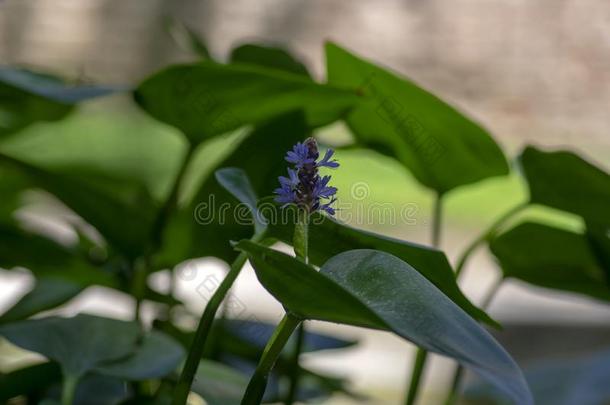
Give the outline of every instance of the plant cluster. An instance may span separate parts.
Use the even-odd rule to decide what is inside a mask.
[[[357,343],[307,331],[306,320],[318,320],[391,332],[419,347],[410,382],[405,389],[405,402],[412,405],[417,400],[428,351],[448,357],[459,363],[453,387],[447,389],[447,405],[464,396],[518,404],[563,403],[536,385],[557,377],[556,368],[523,372],[485,327],[499,328],[499,324],[461,292],[457,281],[474,251],[488,246],[503,273],[497,288],[507,279],[517,279],[536,286],[584,295],[602,301],[610,301],[610,175],[572,152],[526,147],[515,161],[529,189],[529,199],[503,215],[468,246],[454,268],[439,248],[444,200],[455,190],[491,177],[509,175],[510,167],[501,148],[483,127],[406,78],[331,43],[326,44],[326,82],[315,81],[304,64],[282,48],[253,44],[236,47],[225,64],[212,58],[201,40],[182,27],[186,42],[199,57],[195,63],[168,66],[132,88],[75,85],[52,76],[8,67],[0,69],[0,267],[7,269],[27,268],[36,279],[32,288],[0,316],[0,335],[20,348],[41,354],[48,360],[0,374],[0,401],[34,404],[185,404],[191,391],[216,405],[305,402],[340,393],[359,399],[344,379],[311,371],[299,362],[301,353],[350,347]],[[118,177],[93,164],[71,165],[70,155],[51,162],[11,149],[29,126],[65,119],[82,101],[129,92],[142,112],[178,130],[185,146],[170,185],[158,193],[134,176]],[[337,192],[328,169],[341,170],[331,148],[322,148],[314,138],[317,129],[336,122],[346,123],[356,147],[367,148],[393,158],[436,195],[430,247],[357,229],[332,219]],[[148,282],[153,274],[166,269],[173,274],[182,262],[210,255],[231,266],[200,314],[189,314],[171,286],[167,292],[156,291]],[[218,310],[248,259],[263,287],[284,306],[285,314],[278,326],[255,319],[235,319]],[[40,189],[74,213],[66,222],[78,237],[74,243],[61,243],[48,234],[27,227],[15,213],[24,206],[24,193]],[[49,316],[47,312],[73,300],[91,286],[103,286],[133,297],[133,322],[85,314],[72,317]],[[564,366],[564,377],[578,370],[602,370],[587,379],[563,380],[563,398],[578,392],[599,393],[596,399],[608,400],[600,384],[610,365],[606,354]],[[199,150],[210,141],[224,138],[233,142],[230,149],[189,196],[185,179]],[[534,205],[542,205],[583,218],[581,230],[569,230],[539,222],[520,222],[518,214]],[[212,194],[220,205],[248,207],[249,224],[213,210],[212,220],[203,225],[193,219],[197,205]],[[261,201],[273,201],[290,221],[272,220],[259,209]],[[464,366],[484,381],[464,394],[461,382]],[[295,248],[292,256],[272,247],[278,240]],[[153,322],[143,320],[143,302],[155,309]],[[188,328],[186,320],[197,320],[197,328]]]

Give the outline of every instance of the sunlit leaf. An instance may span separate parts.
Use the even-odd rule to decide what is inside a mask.
[[[483,128],[438,98],[407,79],[356,56],[330,42],[326,47],[328,78],[330,84],[356,89],[363,94],[366,101],[358,105],[347,117],[346,121],[358,143],[395,158],[408,168],[422,184],[439,192],[443,192],[493,176],[506,175],[509,169],[505,158],[500,148]]]
[[[426,349],[452,358],[474,371],[508,395],[518,404],[533,404],[531,396],[520,370],[511,358],[489,333],[407,263],[387,253],[371,250],[352,250],[333,257],[322,266],[320,272],[290,256],[244,240],[236,246],[248,253],[259,279],[266,289],[290,311],[300,317],[390,331]]]

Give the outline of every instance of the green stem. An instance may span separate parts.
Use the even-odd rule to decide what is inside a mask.
[[[413,405],[416,401],[421,383],[421,379],[427,359],[427,350],[418,347],[416,357],[413,364],[410,383],[405,401],[405,405]],[[442,220],[442,194],[438,194],[435,199],[433,212],[432,235],[432,246],[437,248],[440,244]]]
[[[472,255],[479,247],[493,238],[501,227],[509,220],[528,206],[528,202],[522,202],[506,212],[490,225],[487,230],[478,237],[464,250],[457,263],[456,270],[456,279],[459,278],[466,264]],[[453,405],[459,396],[458,393],[463,377],[464,369],[459,363],[452,379],[451,389],[445,402],[445,405]],[[481,307],[483,310],[487,309],[502,284],[504,279],[500,278],[492,287],[482,302]]]
[[[471,242],[463,252],[457,262],[455,273],[456,274],[456,278],[459,277],[469,259],[476,250],[476,249],[489,240],[494,237],[497,231],[510,219],[515,215],[523,210],[529,205],[526,201],[517,205],[498,218],[495,222],[491,224],[485,232]]]
[[[464,367],[459,363],[454,373],[451,386],[451,390],[447,398],[444,403],[446,405],[452,405],[456,402],[459,397],[458,394],[463,377],[464,371]],[[489,290],[482,302],[480,307],[484,310],[487,310],[494,298],[497,294],[504,281],[504,277],[500,277],[492,286]]]
[[[211,327],[219,307],[237,278],[247,259],[247,255],[242,252],[232,264],[229,271],[207,304],[199,322],[196,332],[189,351],[188,356],[178,382],[174,391],[174,395],[172,405],[185,405],[189,392],[200,362]],[[253,242],[261,239],[262,235],[252,237]]]
[[[285,402],[286,405],[292,405],[295,401],[297,397],[300,374],[300,365],[299,367],[300,356],[303,349],[303,344],[305,333],[305,325],[301,324],[297,331],[296,339],[291,359],[289,374],[289,388]],[[308,255],[309,246],[308,239],[308,223],[309,217],[307,211],[299,210],[299,219],[296,224],[293,239],[293,245],[296,257],[300,260],[307,264],[309,262]]]
[[[248,385],[240,405],[260,405],[266,388],[269,375],[272,369],[293,332],[302,323],[300,319],[291,314],[287,313],[275,330],[273,335],[265,348],[258,365]]]
[[[140,311],[146,284],[147,277],[151,269],[152,256],[162,245],[164,232],[172,212],[176,209],[180,192],[185,174],[193,156],[196,148],[196,144],[189,143],[187,150],[174,181],[166,201],[160,209],[151,228],[151,243],[144,258],[145,265],[143,269],[136,269],[133,282],[133,290],[140,293],[135,295],[136,303],[134,311],[136,320],[140,320]],[[137,272],[141,272],[144,274],[137,274]],[[170,290],[170,295],[174,292]]]
[[[62,391],[61,401],[62,405],[73,405],[74,396],[78,382],[78,377],[66,375],[63,380]]]

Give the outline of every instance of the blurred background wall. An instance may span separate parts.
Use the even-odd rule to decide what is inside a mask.
[[[324,65],[322,45],[325,40],[333,40],[404,73],[450,100],[459,100],[459,105],[490,127],[497,136],[524,138],[555,144],[560,140],[571,144],[610,143],[608,107],[610,103],[610,2],[603,0],[453,0],[260,0],[205,1],[185,0],[4,0],[0,5],[0,61],[5,64],[31,65],[105,82],[133,83],[157,68],[186,57],[174,45],[163,30],[165,16],[176,16],[206,38],[213,53],[222,58],[232,45],[251,39],[265,40],[284,44],[297,51],[320,76]]]

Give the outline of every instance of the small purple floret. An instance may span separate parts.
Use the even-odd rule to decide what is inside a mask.
[[[335,214],[332,204],[336,201],[335,195],[338,189],[327,185],[332,177],[327,175],[321,177],[318,172],[320,167],[335,168],[339,167],[339,163],[335,160],[331,160],[335,151],[329,148],[318,162],[319,154],[317,144],[314,138],[308,138],[305,142],[294,145],[291,151],[287,152],[285,160],[294,165],[294,169],[288,168],[288,177],[282,176],[278,178],[280,185],[275,191],[275,201],[284,205],[293,204],[306,209],[310,213],[318,210],[326,212],[331,215]]]

